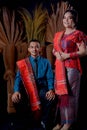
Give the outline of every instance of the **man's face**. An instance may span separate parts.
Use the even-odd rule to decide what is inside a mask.
[[[30,44],[28,48],[28,50],[30,53],[32,57],[37,57],[39,54],[41,50],[40,43],[38,42],[32,42],[34,41],[30,42]]]

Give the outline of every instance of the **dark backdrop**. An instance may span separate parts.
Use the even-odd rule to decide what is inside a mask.
[[[86,102],[87,96],[87,80],[86,82],[87,78],[87,57],[83,57],[85,58],[81,59],[82,69],[83,67],[83,73],[81,81],[81,87],[80,92],[79,107],[78,120],[79,124],[83,127],[86,127],[87,128],[86,126],[87,122],[87,120],[84,119],[87,118],[87,100]],[[45,8],[46,7],[50,12],[50,3],[57,4],[58,0],[0,0],[0,7],[5,6],[7,6],[14,9],[15,8],[16,8],[20,6],[27,8],[30,12],[31,11],[34,9],[35,5],[40,3],[42,2]],[[86,1],[82,0],[69,0],[70,4],[77,10],[79,15],[78,24],[79,29],[83,31],[87,34],[87,18],[86,18],[87,16],[86,11],[87,13],[87,8]],[[4,67],[3,58],[1,54],[0,57],[0,104],[3,104],[1,105],[0,106],[0,113],[6,112],[6,97],[7,99],[6,90],[6,85],[4,80],[3,79],[4,71],[5,71],[3,67]]]

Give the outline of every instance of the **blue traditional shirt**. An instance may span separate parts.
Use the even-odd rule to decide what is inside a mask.
[[[49,60],[40,56],[37,57],[38,70],[38,74],[36,78],[35,78],[37,86],[38,90],[39,88],[38,87],[47,87],[48,90],[54,89],[54,76],[52,68],[50,63]],[[19,92],[20,90],[21,85],[20,84],[22,80],[21,77],[20,72],[18,69],[15,79],[14,88],[14,92]],[[33,71],[34,69],[34,63],[35,65],[34,59],[36,59],[31,56],[29,56],[29,58]]]

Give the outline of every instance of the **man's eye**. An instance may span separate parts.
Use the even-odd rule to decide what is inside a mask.
[[[71,16],[69,19],[73,19]]]

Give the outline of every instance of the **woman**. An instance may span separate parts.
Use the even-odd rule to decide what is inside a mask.
[[[63,24],[65,28],[65,30],[60,32],[57,32],[54,37],[54,43],[53,54],[54,54],[56,58],[55,67],[55,92],[57,96],[58,94],[58,105],[57,109],[61,110],[60,111],[60,120],[61,118],[60,124],[58,121],[58,124],[52,129],[55,130],[69,130],[70,126],[75,122],[77,118],[78,106],[78,102],[80,87],[80,80],[82,72],[82,70],[80,62],[80,57],[84,56],[86,53],[86,44],[85,46],[86,40],[86,35],[81,31],[76,29],[77,23],[77,12],[74,10],[66,10],[63,17]]]

